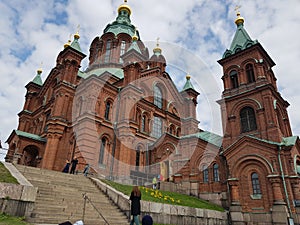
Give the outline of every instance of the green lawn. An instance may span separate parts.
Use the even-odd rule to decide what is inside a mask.
[[[0,214],[0,225],[30,225],[30,224],[25,222],[24,219],[25,218],[19,217],[14,217],[4,214]]]
[[[140,188],[142,195],[142,200],[161,203],[176,205],[186,206],[195,208],[199,208],[215,210],[223,212],[224,210],[223,208],[219,206],[200,199],[187,195],[171,192],[158,190],[154,190],[150,188],[142,187],[140,187]],[[115,188],[117,190],[129,196],[132,190],[132,186],[130,185],[124,185],[119,183],[111,182],[113,181],[101,180],[104,182]]]
[[[3,163],[0,162],[0,182],[7,183],[19,184],[18,183],[18,182],[10,173],[3,164]]]

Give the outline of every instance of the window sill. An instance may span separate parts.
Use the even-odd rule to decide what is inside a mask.
[[[262,195],[260,194],[253,194],[255,195],[250,195],[251,197],[251,199],[256,200],[258,200],[262,198]]]

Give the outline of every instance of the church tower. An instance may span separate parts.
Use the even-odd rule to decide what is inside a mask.
[[[285,224],[289,220],[298,220],[295,214],[299,209],[299,205],[296,204],[299,198],[299,182],[296,163],[299,153],[299,144],[298,137],[293,137],[287,112],[288,103],[280,94],[277,87],[277,80],[271,68],[276,65],[259,42],[251,39],[244,27],[244,19],[238,11],[235,22],[237,26],[236,32],[230,47],[223,55],[222,59],[218,61],[223,68],[223,74],[222,78],[224,87],[222,99],[218,101],[221,107],[223,131],[224,134],[221,155],[225,158],[228,174],[227,182],[228,186],[230,210],[233,224],[243,224],[247,221],[257,222],[262,221],[274,224]]]
[[[284,100],[278,91],[277,87],[275,74],[273,73],[272,68],[275,64],[271,58],[259,42],[251,39],[244,27],[244,19],[238,12],[236,21],[237,29],[235,35],[231,44],[230,48],[226,50],[221,60],[218,61],[223,68],[223,79],[224,90],[222,94],[222,101],[220,101],[223,119],[224,144],[225,148],[240,137],[246,135],[254,136],[258,138],[277,142],[281,142],[283,137],[292,136],[290,124],[287,112],[288,102]]]

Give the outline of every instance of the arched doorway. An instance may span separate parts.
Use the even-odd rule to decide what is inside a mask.
[[[25,147],[23,151],[23,165],[29,166],[36,167],[38,163],[38,158],[39,152],[37,147],[32,145],[28,145],[30,146]]]

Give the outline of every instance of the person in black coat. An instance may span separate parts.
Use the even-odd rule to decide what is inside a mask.
[[[133,225],[135,223],[137,225],[139,225],[139,221],[140,209],[141,208],[140,203],[141,197],[141,193],[138,187],[139,186],[134,186],[130,196],[131,204],[131,215],[133,216],[131,221],[130,224],[131,225]]]
[[[75,156],[71,162],[71,167],[70,174],[75,174],[76,167],[78,163],[78,160]]]
[[[69,172],[70,163],[69,160],[66,160],[66,164],[62,172],[66,173],[70,173]]]

